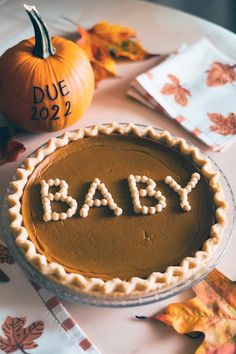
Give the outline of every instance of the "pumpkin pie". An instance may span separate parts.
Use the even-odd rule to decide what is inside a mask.
[[[217,173],[212,168],[209,162],[195,147],[191,147],[182,139],[173,137],[167,132],[157,132],[151,127],[141,128],[132,124],[123,125],[113,124],[104,126],[96,126],[66,133],[58,138],[53,138],[24,162],[24,166],[17,170],[17,179],[11,184],[12,192],[8,197],[11,228],[15,235],[16,244],[23,252],[27,260],[40,270],[43,274],[60,283],[86,293],[107,294],[113,297],[131,294],[142,294],[162,290],[190,277],[208,262],[221,240],[225,218],[226,203],[223,199]]]

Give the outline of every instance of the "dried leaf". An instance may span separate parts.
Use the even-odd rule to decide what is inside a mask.
[[[77,31],[79,34],[79,38],[76,42],[80,47],[81,48],[84,50],[88,57],[90,61],[94,60],[95,59],[92,52],[91,42],[89,33],[83,28],[79,26],[77,27]]]
[[[92,65],[94,73],[96,83],[108,77],[115,76],[117,75],[116,68],[115,60],[111,58],[108,47],[106,42],[101,39],[100,38],[88,33],[87,31],[80,27],[79,26],[77,30],[81,37],[77,41],[77,43],[86,53]]]
[[[96,83],[107,77],[118,76],[115,59],[122,57],[135,61],[142,60],[151,56],[153,56],[145,51],[137,40],[135,31],[131,28],[112,24],[106,21],[102,21],[87,31],[81,27],[76,28],[80,36],[77,43],[86,53],[93,66]]]
[[[186,106],[188,103],[188,96],[191,96],[191,92],[185,88],[180,85],[180,83],[179,79],[175,76],[171,74],[167,75],[172,82],[173,83],[167,83],[162,87],[161,92],[164,95],[173,95],[176,102],[178,104],[182,106]]]
[[[3,263],[13,264],[14,262],[14,261],[10,254],[8,250],[5,246],[0,243],[0,264]]]
[[[125,57],[131,60],[135,61],[142,60],[148,57],[153,56],[142,48],[141,44],[137,41],[136,32],[131,28],[118,25],[111,24],[107,21],[103,21],[93,26],[89,31],[89,33],[93,34],[97,37],[101,38],[103,40],[107,43],[110,54],[111,55],[116,58],[121,57]]]
[[[20,317],[20,318],[8,316],[2,326],[3,334],[4,332],[4,337],[0,335],[0,349],[6,353],[11,353],[20,350],[24,353],[24,349],[31,349],[35,348],[39,345],[33,341],[38,338],[42,335],[44,328],[44,323],[41,321],[36,321],[31,324],[27,327],[24,328],[26,321],[26,317]]]
[[[80,35],[80,37],[77,41],[77,43],[86,53],[88,57],[92,64],[96,64],[96,69],[94,70],[97,70],[97,66],[104,69],[109,73],[109,72],[115,76],[116,75],[116,71],[115,62],[110,56],[108,48],[107,43],[98,37],[95,36],[91,34],[85,30],[81,27],[77,27],[77,31]]]
[[[165,308],[164,313],[156,315],[155,318],[174,328],[178,333],[183,334],[195,332],[201,332],[205,334],[205,338],[195,354],[236,354],[236,284],[215,269],[207,278],[193,287],[196,297],[181,303],[171,304]]]
[[[221,114],[213,113],[208,113],[208,118],[209,116],[210,120],[215,124],[210,126],[210,130],[215,132],[221,135],[226,136],[231,135],[235,135],[236,133],[236,115],[233,113],[227,114],[229,115],[225,117]]]
[[[236,80],[236,73],[235,69],[236,65],[231,66],[227,64],[225,64],[218,62],[213,62],[211,66],[210,70],[207,71],[208,74],[207,79],[207,86],[220,86],[225,84],[230,83]]]
[[[8,128],[6,127],[0,127],[0,166],[6,163],[15,161],[19,158],[17,157],[26,150],[23,144],[17,141],[11,139]]]
[[[101,21],[101,22],[93,26],[89,31],[90,33],[94,33],[95,34],[99,37],[108,41],[111,43],[119,45],[121,41],[133,38],[137,37],[136,36],[136,32],[131,28],[118,25],[110,24],[109,22],[105,21]]]
[[[111,57],[109,49],[109,43],[93,34],[90,34],[90,36],[92,51],[95,62],[99,64],[111,74],[115,76],[117,75],[117,70],[115,60]]]
[[[98,63],[95,62],[91,62],[94,73],[95,80],[96,84],[104,79],[109,78],[107,77],[112,77],[112,74],[110,73]]]

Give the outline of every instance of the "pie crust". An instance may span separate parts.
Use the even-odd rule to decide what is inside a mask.
[[[226,214],[227,204],[223,196],[223,192],[219,180],[219,174],[215,172],[209,159],[203,156],[200,152],[198,148],[188,145],[184,139],[173,137],[168,131],[158,132],[151,127],[142,128],[133,124],[125,124],[113,123],[101,126],[97,125],[87,128],[81,128],[75,131],[64,133],[61,137],[49,139],[48,143],[36,150],[33,156],[26,159],[23,166],[17,169],[16,174],[16,179],[11,184],[11,188],[12,194],[8,195],[7,200],[9,207],[9,214],[11,222],[10,227],[14,233],[16,245],[22,250],[28,262],[35,266],[43,274],[49,277],[55,281],[84,293],[111,296],[112,298],[130,295],[138,296],[155,292],[162,291],[186,280],[206,265],[216,250],[222,238],[226,219]],[[137,277],[132,277],[128,282],[119,278],[114,278],[110,280],[103,280],[99,278],[89,278],[77,273],[67,273],[62,265],[55,262],[48,262],[45,256],[38,253],[33,242],[29,239],[27,231],[22,222],[21,205],[21,198],[29,177],[32,173],[37,165],[58,148],[66,145],[70,142],[79,140],[89,136],[106,135],[115,134],[125,135],[135,135],[139,137],[146,137],[173,147],[178,150],[181,154],[191,156],[193,161],[199,168],[202,174],[209,182],[209,186],[212,192],[215,209],[215,218],[216,222],[211,228],[209,237],[204,243],[202,250],[197,251],[192,257],[187,257],[182,260],[179,266],[169,266],[165,272],[153,272],[145,279]]]

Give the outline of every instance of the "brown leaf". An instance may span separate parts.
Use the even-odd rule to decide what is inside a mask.
[[[20,349],[23,353],[25,349],[33,349],[39,345],[33,341],[38,338],[42,335],[44,328],[44,323],[41,321],[36,321],[29,325],[28,327],[24,328],[26,321],[26,317],[20,317],[20,318],[8,316],[2,326],[2,329],[5,337],[0,336],[0,349],[6,353],[10,353],[14,352]]]
[[[17,332],[17,329],[22,327],[25,323],[25,317],[23,318],[13,318],[9,316],[8,316],[2,326],[3,334],[4,332],[5,338],[1,336],[0,337],[0,349],[6,353],[11,353],[19,349],[18,343],[14,336],[15,332],[15,329]]]
[[[109,43],[95,35],[91,33],[90,36],[92,51],[94,59],[95,62],[100,65],[111,74],[115,76],[117,75],[117,70],[115,60],[111,57],[109,49]]]
[[[0,127],[0,166],[6,163],[16,161],[21,153],[22,153],[26,150],[23,144],[17,141],[11,139],[8,128],[6,127]]]
[[[205,334],[205,338],[195,354],[236,354],[236,283],[231,281],[218,271],[214,270],[207,278],[193,287],[196,297],[181,303],[171,304],[166,308],[162,314],[157,314],[155,318],[174,328],[178,333],[183,334],[195,332],[201,332]]]
[[[186,106],[188,103],[188,96],[191,96],[191,92],[185,88],[180,85],[180,83],[179,79],[175,76],[171,74],[167,75],[172,82],[173,83],[167,83],[162,87],[161,92],[164,95],[173,95],[176,102],[177,103],[182,106]]]
[[[221,135],[226,136],[231,135],[235,135],[236,133],[236,115],[233,113],[227,114],[229,115],[225,117],[221,114],[213,113],[208,113],[208,118],[209,116],[210,120],[215,124],[210,126],[210,130],[215,132]]]
[[[135,61],[142,60],[151,56],[153,56],[143,49],[141,45],[137,40],[135,31],[131,28],[112,24],[106,21],[102,21],[87,31],[81,27],[78,27],[77,30],[80,36],[76,43],[85,51],[91,63],[94,70],[95,78],[96,83],[97,83],[107,77],[118,76],[115,59],[122,57]]]
[[[0,243],[0,263],[6,263],[11,264],[15,263],[9,252],[7,248]]]
[[[23,348],[25,349],[29,349],[34,348],[38,346],[38,344],[33,341],[35,340],[41,336],[44,329],[44,325],[42,321],[36,321],[34,322],[24,329],[24,337]]]
[[[236,65],[231,66],[227,64],[225,64],[218,62],[213,62],[211,66],[210,70],[207,71],[208,75],[207,76],[207,85],[210,86],[220,86],[229,83],[231,83],[236,80],[236,73],[235,69]]]

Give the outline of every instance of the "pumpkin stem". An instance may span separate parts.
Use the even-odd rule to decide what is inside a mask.
[[[37,10],[35,6],[31,6],[24,4],[24,7],[31,21],[34,28],[35,36],[35,43],[34,52],[35,56],[45,59],[54,54],[55,54],[56,51],[52,44],[52,42],[46,25],[43,21],[41,16]]]

